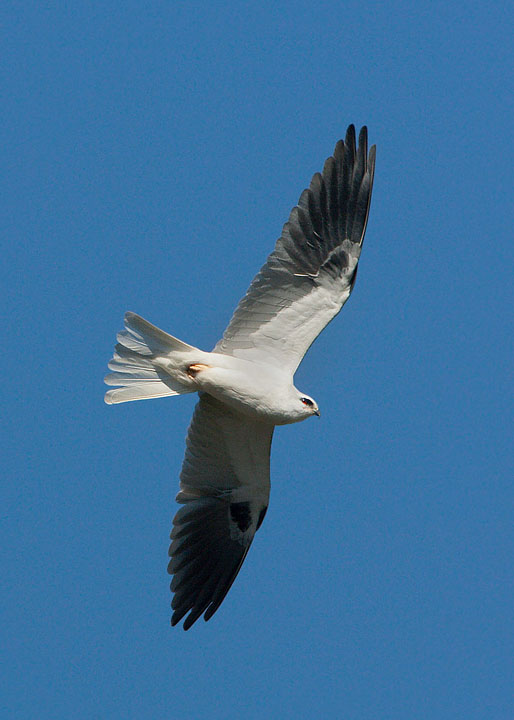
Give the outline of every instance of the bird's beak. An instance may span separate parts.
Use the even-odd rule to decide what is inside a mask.
[[[318,409],[314,411],[314,413],[316,416],[320,417],[320,413],[319,409]]]

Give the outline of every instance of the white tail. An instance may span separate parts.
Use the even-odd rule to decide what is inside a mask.
[[[105,384],[112,386],[122,386],[108,391],[105,395],[105,402],[111,404],[194,392],[196,388],[185,372],[176,372],[172,375],[163,369],[168,363],[178,368],[187,366],[187,354],[192,358],[202,354],[198,349],[183,342],[166,333],[134,313],[128,311],[125,315],[125,329],[117,335],[118,343],[115,347],[114,355],[108,366],[112,372],[105,377]]]

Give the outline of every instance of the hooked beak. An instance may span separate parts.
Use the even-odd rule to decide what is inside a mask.
[[[319,409],[318,409],[314,411],[314,413],[316,416],[320,417],[320,413]]]

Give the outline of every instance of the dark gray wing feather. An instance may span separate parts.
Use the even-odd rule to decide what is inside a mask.
[[[186,506],[189,513],[181,518],[175,518],[171,539],[169,572],[174,574],[171,586],[174,596],[172,603],[173,614],[172,625],[176,624],[189,612],[183,626],[187,630],[208,609],[204,619],[209,619],[218,608],[231,586],[245,558],[252,540],[243,543],[230,537],[230,513],[228,501],[217,498],[205,498],[190,503]],[[175,533],[185,532],[185,536],[177,538]]]
[[[375,146],[367,150],[367,129],[363,127],[356,147],[354,125],[348,128],[345,140],[337,143],[333,156],[326,160],[322,174],[315,174],[308,189],[301,194],[298,205],[293,209],[274,250],[239,304],[222,338],[215,347],[215,351],[258,362],[278,364],[294,373],[305,352],[327,323],[338,313],[350,294],[355,282],[355,274],[368,218],[375,164]]]

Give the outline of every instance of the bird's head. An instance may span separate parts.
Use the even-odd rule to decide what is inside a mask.
[[[315,400],[307,395],[303,393],[298,393],[298,407],[300,414],[301,412],[302,419],[308,417],[312,415],[320,416],[319,408]]]

